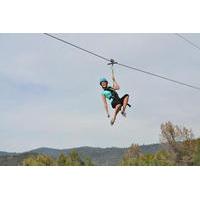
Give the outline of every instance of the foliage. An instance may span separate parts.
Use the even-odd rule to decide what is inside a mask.
[[[149,154],[142,154],[138,157],[137,158],[135,157],[127,159],[127,157],[126,156],[122,158],[121,165],[134,166],[164,166],[173,165],[173,162],[169,160],[170,154],[168,152],[164,151],[159,151],[153,154],[147,153]]]
[[[87,157],[84,159],[84,162],[87,167],[88,166],[94,166],[93,162],[92,162],[91,158]]]
[[[193,164],[197,166],[200,166],[200,139],[198,139],[197,141],[196,139],[195,151],[192,158]]]
[[[60,155],[57,161],[57,164],[61,166],[83,166],[85,164],[81,159],[78,154],[74,149],[73,152],[72,150],[68,156],[67,156],[63,154]]]
[[[51,166],[55,165],[55,161],[50,156],[44,155],[38,155],[36,156],[32,156],[27,158],[23,160],[22,164],[26,166]]]
[[[131,146],[124,155],[122,160],[120,164],[122,165],[145,166],[158,166],[181,165],[200,165],[200,139],[197,140],[193,139],[193,135],[192,131],[186,128],[185,127],[181,128],[176,125],[174,125],[170,122],[167,122],[161,125],[161,132],[160,139],[163,146],[163,150],[157,151],[156,153],[146,154],[141,153],[141,151],[138,145],[131,145]]]
[[[174,162],[178,165],[190,165],[192,161],[192,155],[194,152],[194,144],[193,135],[192,131],[186,128],[185,127],[181,128],[176,125],[174,125],[170,122],[167,122],[161,125],[161,137],[160,139],[162,143],[166,144],[166,145],[168,149],[174,157]]]
[[[55,159],[49,156],[45,155],[41,155],[41,154],[36,156],[32,156],[27,158],[23,160],[23,165],[28,166],[65,166],[89,166],[93,165],[91,159],[87,158],[83,160],[80,157],[78,153],[74,150],[73,150],[68,154],[70,155],[64,155],[63,153],[57,158],[59,159]]]

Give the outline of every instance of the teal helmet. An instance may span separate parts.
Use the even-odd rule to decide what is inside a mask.
[[[108,83],[107,79],[105,78],[101,78],[99,82],[101,86],[102,81],[103,82],[107,82]]]

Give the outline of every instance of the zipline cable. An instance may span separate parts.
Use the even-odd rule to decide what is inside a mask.
[[[91,51],[87,50],[83,48],[73,44],[69,42],[67,42],[67,41],[52,35],[47,33],[43,33],[46,35],[57,40],[72,46],[76,48],[86,52],[100,58],[109,62],[111,60],[107,58],[106,58]]]
[[[179,33],[175,33],[175,35],[183,39],[183,40],[197,49],[200,50],[200,47],[193,42],[188,39],[180,34]]]
[[[97,57],[107,61],[111,63],[111,65],[114,61],[114,64],[127,68],[133,70],[144,73],[148,75],[149,75],[162,79],[172,82],[176,83],[177,84],[185,86],[198,90],[200,90],[200,87],[199,87],[182,82],[169,78],[165,76],[160,75],[150,72],[134,67],[129,66],[121,63],[116,62],[112,59],[109,59],[102,56],[91,51],[87,50],[83,48],[73,44],[62,39],[47,33],[44,33],[45,35],[57,40],[66,44],[70,45],[74,47],[90,54]]]
[[[119,63],[117,64],[120,65],[120,66],[135,70],[149,75],[163,79],[169,81],[176,83],[180,85],[186,86],[194,89],[200,90],[200,87],[195,86],[182,82],[176,80],[163,76],[156,74],[146,71],[133,67]]]

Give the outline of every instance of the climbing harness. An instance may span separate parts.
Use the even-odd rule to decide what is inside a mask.
[[[104,94],[106,94],[107,98],[110,100],[116,101],[120,102],[121,100],[121,99],[116,91],[111,87],[108,87],[104,88]],[[114,64],[118,64],[114,59],[110,59],[110,62],[106,65],[111,65],[112,77],[114,77]],[[130,104],[126,104],[130,107],[132,106]]]

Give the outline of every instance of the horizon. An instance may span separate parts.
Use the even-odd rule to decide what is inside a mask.
[[[128,148],[132,145],[124,147],[111,146],[109,147],[103,147],[87,146],[82,146],[67,148],[63,148],[47,147],[36,147],[32,149],[19,152],[15,151],[12,152],[8,151],[0,150],[0,152],[11,153],[26,153],[30,152],[34,150],[43,149],[49,149],[62,151],[63,150],[77,149],[82,148],[93,148],[106,149],[111,148],[124,149]],[[143,144],[139,145],[141,148],[141,146],[145,146],[158,145],[162,143],[152,143],[150,144]]]

